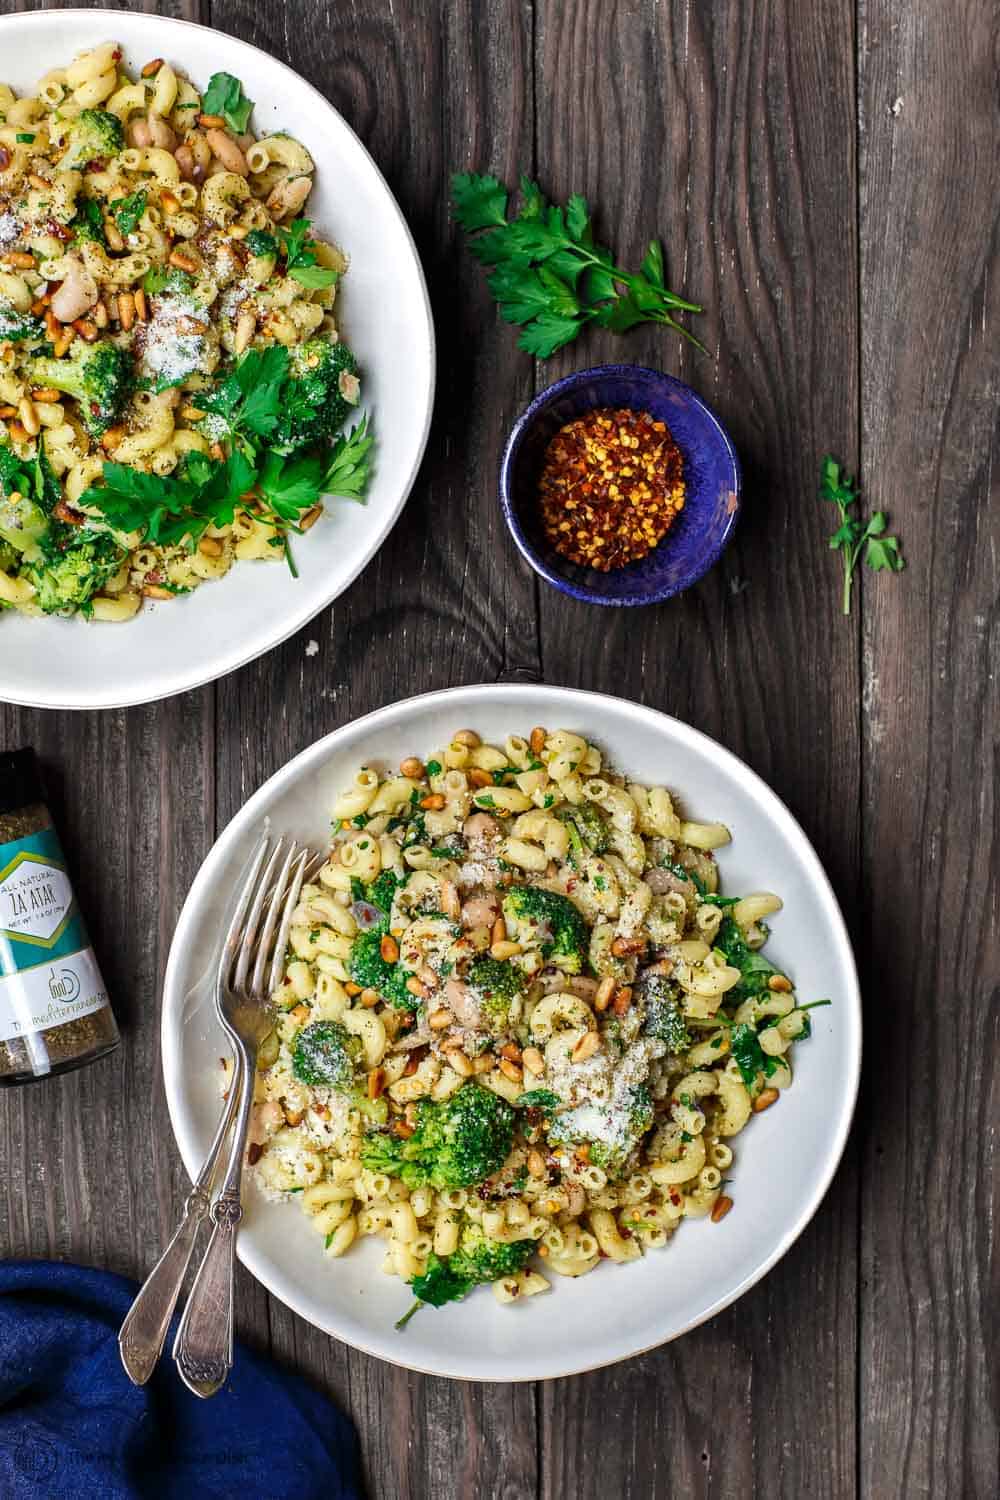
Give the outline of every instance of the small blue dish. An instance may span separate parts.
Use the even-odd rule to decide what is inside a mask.
[[[734,529],[740,507],[741,471],[732,442],[716,416],[692,388],[665,373],[633,365],[606,365],[580,371],[557,382],[538,394],[515,424],[504,451],[500,475],[500,498],[505,518],[519,550],[535,570],[557,589],[585,602],[608,606],[638,606],[661,602],[681,592],[702,577],[719,558]],[[538,495],[538,481],[547,445],[563,425],[596,407],[644,409],[666,423],[682,455],[686,498],[682,512],[659,544],[644,558],[609,573],[583,568],[558,554],[543,533]]]

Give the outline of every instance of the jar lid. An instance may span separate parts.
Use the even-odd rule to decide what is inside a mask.
[[[29,747],[13,751],[0,752],[0,814],[14,812],[26,807],[44,802],[45,798],[38,765],[34,750]]]

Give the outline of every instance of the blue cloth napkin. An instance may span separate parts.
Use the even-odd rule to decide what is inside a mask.
[[[144,1388],[133,1387],[121,1366],[116,1334],[138,1288],[128,1280],[112,1273],[61,1263],[0,1261],[0,1495],[5,1500],[264,1500],[362,1500],[356,1433],[346,1417],[302,1380],[241,1346],[230,1381],[214,1398],[203,1400],[186,1391],[168,1355]]]

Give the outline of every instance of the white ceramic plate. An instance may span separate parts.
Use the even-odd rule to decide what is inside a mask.
[[[159,55],[182,68],[203,88],[213,71],[225,70],[241,78],[256,107],[251,123],[258,135],[280,127],[302,140],[317,161],[316,185],[306,211],[321,231],[345,248],[351,262],[337,305],[344,332],[362,366],[362,403],[372,414],[377,437],[376,470],[366,506],[332,499],[325,519],[296,545],[297,581],[283,564],[240,564],[219,582],[205,585],[189,596],[143,609],[135,621],[119,626],[6,614],[0,624],[0,700],[54,708],[103,708],[159,699],[220,677],[279,644],[337,597],[358,576],[394,523],[412,485],[425,447],[434,397],[434,334],[426,288],[415,246],[398,206],[370,155],[338,112],[296,73],[252,46],[212,30],[157,16],[90,9],[38,12],[0,17],[0,78],[20,91],[32,87],[45,70],[68,61],[78,51],[113,38],[121,42],[131,69]]]
[[[398,703],[341,728],[296,757],[256,793],[219,838],[195,880],[178,923],[167,967],[162,1018],[162,1054],[169,1111],[184,1163],[192,1177],[200,1167],[219,1113],[218,1057],[226,1051],[205,980],[215,961],[226,907],[253,844],[265,826],[320,845],[328,831],[329,808],[359,763],[396,765],[407,754],[427,755],[463,726],[495,741],[538,724],[575,729],[596,741],[622,771],[676,790],[691,817],[725,821],[735,838],[719,857],[724,887],[736,893],[765,888],[782,894],[786,907],[773,921],[772,953],[795,977],[802,1000],[829,996],[834,1005],[813,1012],[813,1038],[795,1047],[795,1083],[775,1108],[755,1118],[734,1144],[733,1210],[723,1222],[687,1221],[665,1249],[622,1267],[607,1263],[575,1282],[553,1277],[554,1291],[505,1308],[484,1288],[442,1311],[424,1309],[398,1334],[392,1325],[412,1300],[405,1285],[380,1273],[381,1241],[366,1240],[337,1262],[325,1258],[319,1236],[294,1204],[268,1202],[249,1189],[239,1245],[241,1260],[268,1289],[316,1327],[383,1359],[422,1371],[460,1378],[504,1381],[546,1378],[593,1368],[642,1352],[692,1328],[745,1292],[783,1255],[815,1213],[839,1161],[852,1117],[860,1068],[860,997],[852,951],[835,896],[807,837],[778,798],[732,754],[678,721],[619,699],[549,687],[484,685],[441,692]]]

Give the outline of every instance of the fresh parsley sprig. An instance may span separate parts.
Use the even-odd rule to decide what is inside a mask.
[[[285,228],[279,226],[275,231],[286,262],[286,274],[309,289],[325,288],[338,281],[338,272],[332,268],[320,266],[317,261],[315,240],[310,237],[311,221],[306,218],[296,218]]]
[[[857,567],[863,553],[865,564],[874,571],[900,571],[906,566],[897,536],[886,534],[887,518],[885,512],[875,511],[867,521],[851,512],[859,497],[859,491],[855,481],[830,454],[822,459],[819,498],[837,505],[840,515],[840,525],[829,539],[830,550],[840,550],[843,558],[844,581],[842,597],[842,613],[847,616],[851,613],[852,587]]]
[[[244,95],[241,80],[225,72],[218,72],[211,76],[201,102],[202,113],[221,117],[232,132],[239,135],[246,131],[254,103]]]
[[[657,322],[673,329],[704,352],[704,345],[674,316],[678,312],[700,313],[703,308],[674,294],[666,287],[662,249],[657,240],[652,241],[637,273],[628,273],[615,264],[612,252],[595,242],[587,202],[580,194],[571,195],[565,207],[549,204],[536,183],[523,176],[520,183],[520,210],[508,219],[508,190],[493,176],[458,172],[451,177],[455,217],[470,236],[469,249],[491,272],[487,281],[505,320],[521,327],[519,346],[542,360],[575,338],[589,322],[620,333],[642,322]]]

